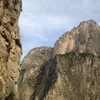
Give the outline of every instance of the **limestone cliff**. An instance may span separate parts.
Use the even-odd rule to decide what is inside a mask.
[[[72,29],[71,31],[66,33],[58,39],[54,46],[54,48],[42,47],[32,49],[24,59],[21,64],[21,68],[19,84],[19,91],[21,100],[100,100],[100,27],[95,21],[91,20],[87,21],[85,21],[81,23],[80,24],[77,28]]]
[[[22,49],[20,39],[19,32],[18,19],[20,14],[21,8],[22,5],[21,0],[0,0],[0,100],[17,100],[18,98],[18,84],[19,70],[18,70],[20,62],[20,58]]]

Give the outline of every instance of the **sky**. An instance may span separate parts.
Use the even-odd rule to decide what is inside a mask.
[[[78,26],[80,22],[85,21],[92,19],[95,20],[100,26],[100,0],[22,0],[23,3],[21,15],[20,14],[19,20],[20,32],[22,43],[23,51],[22,60],[26,54],[32,49],[36,47],[43,46],[53,47],[55,42],[66,32],[71,30],[73,27],[77,27]]]

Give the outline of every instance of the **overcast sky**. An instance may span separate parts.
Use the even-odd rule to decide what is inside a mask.
[[[66,32],[71,30],[74,26],[77,27],[81,21],[86,21],[92,19],[94,19],[100,26],[100,0],[22,0],[23,2],[23,10],[21,13],[19,20],[20,31],[22,42],[23,50],[23,54],[22,58],[27,54],[29,50],[36,47],[43,46],[53,47],[55,42],[60,36]]]

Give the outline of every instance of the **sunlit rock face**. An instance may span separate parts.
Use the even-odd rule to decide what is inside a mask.
[[[75,28],[61,36],[57,41],[54,46],[54,48],[42,47],[36,48],[31,50],[24,59],[21,64],[20,78],[19,83],[19,92],[21,100],[100,100],[100,27],[95,21],[91,20],[87,21],[85,21],[81,23],[80,24],[77,28]]]
[[[63,54],[72,52],[83,53],[88,53],[92,54],[96,56],[100,56],[100,26],[98,26],[98,25],[95,21],[91,20],[87,21],[85,21],[81,23],[80,24],[77,28],[73,28],[70,32],[66,32],[62,37],[61,36],[57,42],[56,42],[54,47],[55,55],[59,54]]]
[[[21,52],[22,51],[19,33],[18,19],[20,14],[21,8],[22,5],[21,0],[0,0],[0,100],[17,100],[19,96],[18,95],[18,84],[19,72],[18,68],[19,68]]]

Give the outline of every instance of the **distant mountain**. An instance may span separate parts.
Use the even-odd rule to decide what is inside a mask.
[[[91,20],[87,21],[85,21],[80,23],[80,24],[77,28],[73,28],[71,31],[64,34],[58,39],[54,46],[54,48],[42,47],[36,48],[31,50],[23,60],[21,64],[21,69],[19,83],[19,92],[21,100],[100,100],[100,27],[95,21]]]

